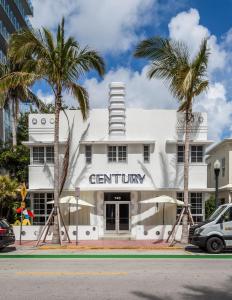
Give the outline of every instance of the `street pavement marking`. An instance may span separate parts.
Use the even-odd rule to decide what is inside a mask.
[[[61,272],[63,271],[57,272],[46,272],[40,271],[36,272],[36,271],[34,272],[16,272],[16,275],[21,276],[123,276],[128,275],[128,272]]]

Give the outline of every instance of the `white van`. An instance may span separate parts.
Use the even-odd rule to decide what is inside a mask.
[[[222,252],[226,248],[232,247],[232,203],[219,206],[217,210],[209,217],[209,219],[203,222],[196,225],[191,226],[189,230],[189,242],[194,245],[198,246],[201,250],[206,250],[210,253],[218,253]]]

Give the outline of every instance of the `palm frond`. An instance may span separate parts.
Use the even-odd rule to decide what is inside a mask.
[[[0,90],[2,91],[6,91],[11,88],[13,88],[13,89],[19,86],[27,86],[32,85],[35,81],[35,80],[39,79],[39,76],[35,74],[31,73],[21,72],[12,72],[12,73],[5,75],[4,76],[0,78]]]
[[[193,60],[194,61],[190,61],[190,57],[188,49],[184,43],[159,37],[155,37],[150,39],[145,40],[138,44],[134,53],[135,57],[145,58],[151,61],[147,75],[149,79],[154,78],[161,79],[166,81],[173,96],[181,102],[179,109],[181,112],[189,108],[195,96],[202,92],[205,88],[206,84],[205,80],[208,62],[209,50],[207,47],[207,40],[202,41],[199,51]]]
[[[207,90],[209,86],[209,81],[207,80],[200,82],[193,91],[193,93],[194,97],[198,96],[202,93],[206,91],[207,91]]]
[[[43,110],[45,107],[45,105],[41,99],[39,99],[37,95],[35,95],[28,87],[27,91],[28,95],[27,101],[31,102],[30,103],[35,105],[39,110],[39,111],[43,111]]]
[[[78,52],[75,52],[75,57],[74,64],[75,64],[78,71],[78,73],[83,73],[87,72],[91,70],[96,70],[100,76],[103,76],[105,72],[105,65],[104,61],[97,51],[89,50],[87,49],[89,48],[84,48],[84,49]]]
[[[41,57],[45,57],[49,54],[46,47],[44,47],[44,40],[43,35],[40,30],[31,30],[25,29],[21,31],[13,34],[12,33],[9,43],[9,51],[8,53],[10,58],[15,62],[20,62],[26,58],[28,57],[32,57],[34,55]]]
[[[89,98],[88,93],[86,90],[86,89],[79,85],[72,82],[68,82],[70,83],[67,83],[67,89],[70,90],[73,95],[77,100],[84,120],[87,119],[89,111]]]

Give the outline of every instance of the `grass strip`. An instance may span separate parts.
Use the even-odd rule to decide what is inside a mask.
[[[30,255],[26,254],[10,255],[0,254],[0,259],[7,258],[17,258],[21,259],[25,258],[30,259],[58,259],[56,258],[65,259],[119,259],[232,259],[232,255],[174,255],[144,254],[145,255],[139,254],[45,254],[41,255],[33,254]]]

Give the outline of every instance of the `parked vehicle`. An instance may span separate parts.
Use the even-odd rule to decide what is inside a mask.
[[[189,230],[189,242],[194,245],[198,246],[200,249],[208,251],[210,253],[218,253],[222,252],[226,248],[232,247],[232,203],[219,206],[217,210],[209,217],[209,219],[203,222],[196,225],[191,226]]]
[[[0,218],[0,249],[2,249],[6,247],[15,243],[15,237],[12,226],[4,219]]]

